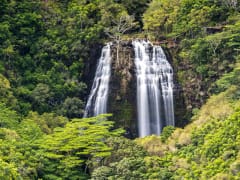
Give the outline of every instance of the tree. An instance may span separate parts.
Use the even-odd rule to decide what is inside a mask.
[[[1,74],[0,75],[0,102],[4,103],[8,106],[9,106],[13,107],[16,106],[17,101],[15,97],[14,97],[12,92],[11,89],[10,83],[8,79]]]
[[[212,49],[213,55],[214,57],[218,57],[217,49],[218,49],[222,42],[222,37],[221,35],[223,34],[219,34],[217,37],[217,35],[213,36],[209,36],[208,41],[211,51]]]
[[[17,170],[17,169],[14,164],[5,162],[0,158],[0,179],[22,179],[20,175]]]
[[[48,111],[49,111],[49,106],[51,103],[51,99],[53,95],[53,94],[51,90],[47,84],[39,83],[32,92],[31,95],[31,96],[33,99],[33,105],[34,109],[39,109],[37,110],[41,113]]]
[[[125,15],[120,15],[116,20],[112,20],[113,26],[105,28],[105,32],[110,38],[114,40],[118,43],[121,41],[121,38],[123,34],[124,34],[133,28],[136,24],[134,21],[134,17],[133,16]]]
[[[123,133],[123,130],[118,129],[116,130],[110,130],[113,126],[113,122],[107,120],[107,115],[101,115],[96,117],[80,119],[74,119],[70,122],[66,124],[65,128],[56,128],[54,133],[43,138],[39,143],[40,146],[43,152],[44,159],[43,163],[46,165],[43,168],[44,174],[44,178],[51,176],[56,176],[64,178],[73,179],[85,178],[88,167],[92,162],[90,160],[97,162],[101,161],[106,157],[110,155],[111,148],[106,145],[106,139],[111,136],[118,136]]]
[[[80,99],[76,97],[71,98],[67,97],[69,98],[66,98],[63,104],[61,109],[60,114],[66,116],[70,118],[79,118],[83,115],[84,111],[84,104]]]
[[[235,9],[239,8],[238,7],[238,0],[222,0],[222,2],[225,6]]]
[[[157,37],[161,34],[166,33],[170,33],[172,29],[173,24],[176,23],[176,16],[179,9],[179,0],[165,1],[167,0],[153,0],[149,5],[148,9],[146,11],[143,15],[144,29],[147,31],[153,32]]]
[[[27,119],[36,124],[41,130],[43,132],[46,134],[50,134],[53,133],[53,129],[57,127],[64,127],[64,126],[68,121],[69,120],[65,117],[61,116],[57,116],[56,114],[52,113],[44,113],[41,115],[40,115],[36,112],[29,112],[28,116],[23,120],[26,121]]]
[[[143,13],[144,13],[148,6],[148,2],[149,3],[152,1],[150,0],[130,0],[132,1],[126,0],[117,0],[117,2],[123,5],[126,9],[129,15],[130,15],[134,16],[136,21],[139,23],[141,29],[143,25],[142,18]]]
[[[117,43],[117,63],[119,59],[119,51],[120,43],[122,40],[122,35],[124,34],[133,28],[137,24],[134,22],[134,18],[135,17],[131,16],[125,14],[123,14],[118,17],[118,18],[112,20],[113,25],[114,26],[105,28],[105,33],[112,39]]]
[[[17,126],[20,119],[15,111],[12,110],[6,107],[6,105],[2,103],[0,103],[0,128],[8,128],[15,129]]]
[[[118,162],[124,158],[127,157],[133,157],[135,158],[142,157],[146,156],[147,152],[143,149],[143,147],[130,140],[123,137],[111,137],[106,140],[107,145],[112,148],[111,153],[111,154],[109,157],[105,158],[102,164],[106,166],[110,166],[108,165],[112,163]]]

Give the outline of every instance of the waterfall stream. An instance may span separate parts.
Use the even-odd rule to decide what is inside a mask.
[[[100,114],[107,113],[107,103],[108,99],[109,83],[111,75],[111,47],[110,49],[111,44],[109,42],[107,45],[103,47],[96,71],[95,76],[90,94],[87,103],[84,114],[84,117],[96,116]]]
[[[135,62],[137,82],[137,106],[138,118],[139,136],[142,137],[152,134],[160,134],[164,126],[170,125],[174,126],[174,119],[173,96],[173,71],[171,66],[168,62],[164,53],[160,46],[154,46],[149,42],[145,41],[141,41],[135,40],[133,43],[135,54]]]
[[[150,42],[141,40],[136,40],[132,42],[134,48],[135,56],[134,61],[136,70],[137,86],[137,110],[138,126],[139,136],[142,137],[153,134],[159,135],[164,127],[170,125],[174,126],[173,84],[173,70],[160,46],[153,46]],[[100,114],[107,113],[107,104],[109,93],[109,85],[111,74],[111,45],[109,42],[102,50],[101,56],[99,60],[92,87],[85,110],[84,117],[96,116]]]

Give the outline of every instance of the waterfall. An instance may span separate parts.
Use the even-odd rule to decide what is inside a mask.
[[[109,84],[111,73],[111,47],[110,49],[111,44],[109,42],[107,45],[103,47],[101,54],[101,56],[98,63],[94,79],[90,94],[87,102],[84,114],[84,117],[96,116],[100,114],[107,113],[107,104],[108,98]]]
[[[167,60],[165,54],[160,46],[154,46],[149,42],[145,41],[141,41],[135,40],[133,43],[135,55],[135,59],[134,60],[136,69],[137,85],[137,104],[138,120],[139,136],[142,137],[152,134],[160,134],[164,126],[170,125],[174,126],[174,118],[173,95],[173,71],[171,66]]]
[[[159,135],[164,127],[170,125],[174,126],[174,118],[173,95],[173,70],[170,64],[167,60],[163,50],[160,46],[153,46],[150,42],[136,40],[132,42],[135,54],[134,63],[136,68],[137,90],[136,94],[137,98],[137,112],[139,136],[142,137],[153,134]],[[109,92],[109,83],[111,75],[111,45],[109,42],[102,50],[100,59],[99,59],[93,83],[85,110],[84,117],[95,116],[99,114],[107,113],[107,104]]]

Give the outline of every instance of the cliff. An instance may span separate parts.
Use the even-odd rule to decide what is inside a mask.
[[[132,46],[131,41],[124,41],[119,44],[119,47],[115,42],[112,46],[112,75],[110,83],[109,95],[108,112],[113,113],[113,118],[116,122],[117,126],[123,127],[126,131],[126,136],[130,138],[137,136],[137,118],[136,113],[137,115],[136,109],[137,111],[136,102],[136,80],[134,70],[134,51]],[[118,59],[117,56],[117,48],[118,50]]]
[[[111,48],[112,50],[112,74],[110,83],[108,108],[108,112],[113,114],[113,119],[118,127],[123,127],[126,131],[126,136],[130,138],[137,137],[137,113],[136,90],[136,81],[134,59],[134,50],[131,41],[123,41],[118,45],[114,42]],[[173,59],[170,52],[168,48],[164,48],[168,61],[172,64],[174,71],[174,100],[175,118],[176,126],[182,127],[187,123],[185,118],[187,113],[186,110],[185,99],[183,89],[181,85],[179,84],[177,76],[177,67],[174,67]],[[117,53],[117,47],[118,49],[118,56]]]

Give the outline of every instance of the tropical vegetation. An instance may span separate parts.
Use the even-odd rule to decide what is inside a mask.
[[[240,179],[240,0],[125,0],[18,0],[1,0],[0,5],[0,179],[6,180],[13,179],[46,179],[50,180],[71,179],[94,179],[98,180],[113,179],[216,179]],[[118,124],[118,119],[111,120],[111,114],[104,114],[96,117],[82,118],[96,63],[103,45],[107,41],[137,38],[142,38],[146,37],[155,43],[161,43],[170,55],[176,75],[176,79],[182,88],[187,113],[183,116],[176,120],[181,127],[165,127],[160,136],[153,135],[144,138],[128,139],[124,130]],[[125,31],[116,31],[119,19],[123,19],[132,25]],[[111,38],[109,32],[116,38]]]

